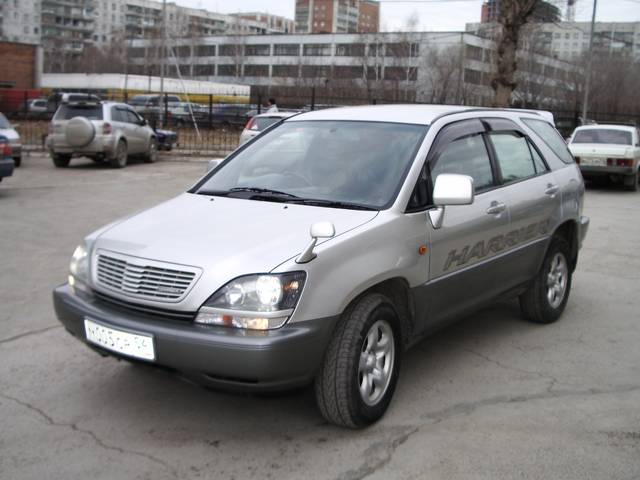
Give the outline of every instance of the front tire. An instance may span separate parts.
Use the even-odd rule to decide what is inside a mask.
[[[151,138],[150,141],[148,150],[144,157],[144,161],[147,163],[154,163],[157,161],[158,153],[158,146],[157,141],[155,138]]]
[[[555,322],[561,315],[565,308],[570,293],[572,278],[570,263],[570,248],[565,239],[560,237],[553,237],[541,268],[530,287],[520,297],[520,305],[523,315],[526,319],[535,323],[546,324]]]
[[[119,140],[116,149],[114,156],[110,159],[110,163],[111,167],[116,168],[123,168],[126,166],[128,157],[127,150],[127,146],[124,140]]]
[[[343,315],[338,324],[326,352],[322,367],[315,381],[315,393],[318,406],[325,419],[336,425],[351,428],[362,428],[375,422],[383,416],[392,398],[398,378],[402,351],[402,345],[398,317],[389,299],[382,294],[370,294],[361,299]]]

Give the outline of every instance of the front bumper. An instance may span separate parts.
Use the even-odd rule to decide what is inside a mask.
[[[96,350],[117,357],[123,356],[107,350],[103,350],[87,342],[84,327],[85,316],[112,328],[154,335],[156,359],[155,364],[184,372],[207,384],[228,389],[248,391],[263,391],[287,389],[309,383],[318,371],[337,318],[332,317],[288,324],[279,329],[266,332],[243,331],[222,327],[201,326],[186,321],[170,320],[118,308],[98,300],[91,295],[75,290],[66,284],[55,289],[53,293],[54,305],[57,317],[70,333]]]
[[[15,166],[13,158],[0,158],[0,178],[12,176]]]

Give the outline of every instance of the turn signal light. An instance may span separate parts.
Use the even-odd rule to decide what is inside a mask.
[[[112,126],[110,123],[106,122],[103,125],[102,131],[103,135],[110,135],[112,132]]]
[[[2,157],[11,157],[12,155],[12,150],[11,146],[8,142],[6,143],[0,143],[0,152],[2,152]]]

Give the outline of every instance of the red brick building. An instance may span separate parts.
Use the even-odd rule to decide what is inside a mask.
[[[295,18],[296,32],[301,33],[370,33],[379,31],[380,11],[380,4],[374,0],[296,0],[296,11]]]
[[[42,72],[42,58],[41,47],[36,45],[7,42],[0,42],[0,77],[0,88],[31,89],[38,88]]]

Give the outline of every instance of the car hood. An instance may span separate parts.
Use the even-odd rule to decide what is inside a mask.
[[[103,250],[145,259],[193,267],[201,272],[195,285],[186,297],[171,308],[194,311],[214,292],[229,281],[241,275],[269,272],[285,261],[299,254],[311,240],[309,233],[311,224],[318,221],[330,221],[335,225],[336,237],[375,218],[377,211],[350,210],[201,195],[185,193],[169,201],[135,215],[115,224],[98,235],[92,251]],[[156,305],[161,303],[137,299],[141,303]]]
[[[603,156],[614,157],[612,158],[630,156],[633,151],[633,147],[624,145],[604,144],[573,144],[569,144],[569,149],[574,156]]]
[[[20,143],[20,137],[16,130],[12,129],[4,129],[0,128],[0,136],[5,136],[9,141],[9,142],[13,144]]]

